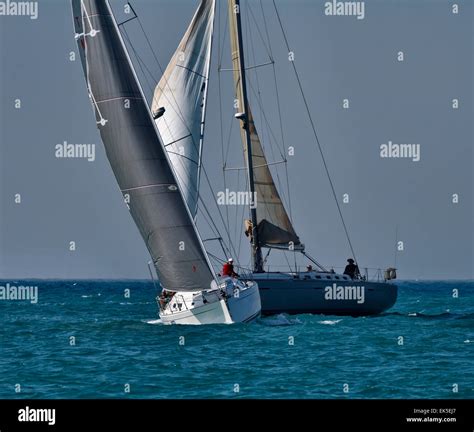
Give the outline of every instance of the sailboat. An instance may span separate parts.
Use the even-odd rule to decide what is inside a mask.
[[[161,321],[166,324],[226,324],[252,321],[260,315],[261,307],[258,284],[250,280],[246,281],[216,275],[194,221],[193,212],[187,201],[188,195],[177,179],[168,154],[156,126],[154,117],[146,99],[109,2],[105,0],[72,0],[73,22],[89,96],[94,109],[97,125],[112,169],[129,210],[141,234],[150,254],[163,291],[159,300]]]
[[[304,246],[296,232],[278,192],[257,132],[247,96],[246,84],[247,72],[244,60],[244,47],[242,35],[240,0],[228,0],[229,24],[235,92],[239,108],[235,115],[241,126],[241,136],[246,164],[250,196],[258,196],[258,206],[251,205],[250,210],[251,246],[253,261],[253,272],[249,277],[258,282],[262,300],[262,313],[267,314],[287,313],[292,314],[306,313],[355,316],[377,314],[393,306],[397,297],[397,286],[388,282],[396,277],[395,269],[388,268],[381,281],[369,281],[357,271],[351,276],[327,270],[307,254]],[[296,252],[301,253],[315,265],[317,270],[308,265],[308,271],[265,272],[262,252],[263,248]]]
[[[240,127],[249,196],[258,198],[258,206],[253,202],[249,202],[249,218],[246,222],[252,257],[252,270],[242,277],[247,282],[258,281],[262,304],[262,314],[289,313],[294,314],[304,313],[346,315],[368,315],[380,313],[393,306],[397,297],[397,288],[393,281],[396,276],[395,269],[389,268],[384,272],[379,271],[376,280],[369,280],[369,275],[361,276],[358,271],[352,275],[337,273],[333,270],[328,270],[309,255],[295,230],[278,191],[257,131],[247,95],[247,75],[241,19],[241,5],[239,0],[228,0],[228,8],[234,90],[237,101],[235,115]],[[157,87],[153,99],[153,111],[157,126],[162,136],[182,188],[186,190],[189,207],[196,212],[202,149],[202,142],[208,82],[211,44],[214,1],[202,0],[192,22]],[[300,253],[315,265],[304,272],[290,269],[282,272],[266,271],[262,252],[264,249]],[[200,57],[206,61],[196,62],[193,53],[207,53]],[[205,95],[198,95],[201,90]]]

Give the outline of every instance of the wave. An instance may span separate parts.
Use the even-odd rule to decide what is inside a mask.
[[[297,318],[289,318],[289,316],[285,314],[278,314],[278,315],[267,317],[261,318],[259,321],[261,324],[269,326],[288,326],[303,323]]]
[[[339,320],[328,320],[318,321],[319,324],[328,325],[335,325],[341,321],[343,320],[341,319],[337,319]]]
[[[390,316],[399,316],[412,318],[433,319],[445,319],[449,318],[456,319],[474,319],[474,313],[453,313],[448,310],[440,313],[429,314],[424,312],[407,312],[409,313],[401,312],[387,312],[376,315],[371,318]]]

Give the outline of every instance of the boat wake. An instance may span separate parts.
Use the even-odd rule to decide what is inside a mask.
[[[153,325],[157,325],[162,324],[162,320],[160,319],[155,319],[153,320],[146,320],[145,323],[148,324]]]
[[[297,318],[289,318],[287,315],[283,314],[278,314],[278,315],[262,318],[258,321],[262,324],[268,326],[287,326],[299,324],[303,323]]]

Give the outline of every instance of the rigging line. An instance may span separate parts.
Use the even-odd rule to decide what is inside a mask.
[[[258,64],[254,64],[251,66],[246,66],[244,70],[247,71],[257,69],[266,66],[272,65],[275,62],[271,61],[269,61],[267,62],[262,63]],[[225,68],[221,68],[220,71],[225,72],[235,72],[240,70],[241,69]]]
[[[269,34],[267,23],[262,0],[259,1],[263,18],[265,33],[266,33],[269,50],[270,56],[273,61],[273,54],[271,44],[271,40]]]
[[[276,92],[276,97],[280,128],[281,139],[282,145],[282,150],[285,154],[286,149],[283,126],[282,115],[278,88],[278,84],[275,65],[273,65],[273,74]],[[292,206],[290,186],[288,167],[288,160],[285,155],[284,162],[285,160],[285,172],[287,193],[288,199],[289,217],[291,222],[293,223],[292,210]]]
[[[287,252],[285,250],[284,255],[285,259],[287,263],[288,267],[290,270],[291,272],[292,268],[290,262],[287,256]],[[295,267],[295,273],[297,269]]]
[[[264,164],[256,165],[252,166],[255,168],[268,167],[268,166],[282,164],[286,162],[285,160],[280,160],[282,161],[268,162]],[[225,167],[225,171],[238,171],[245,170],[248,168],[245,166],[243,167]]]
[[[276,71],[275,62],[273,62],[272,66],[276,97],[280,129],[281,140],[282,146],[282,151],[285,155],[284,159],[285,163],[285,172],[288,201],[289,217],[293,225],[292,208],[292,203],[291,196],[289,175],[288,168],[288,161],[286,157],[286,148],[283,125],[282,115],[278,83]],[[267,37],[270,53],[273,58],[272,46],[268,28],[267,20],[263,6],[263,1],[261,0],[259,1],[263,18],[265,32]]]
[[[244,213],[247,208],[246,206],[242,206],[242,209],[240,219],[237,220],[236,225],[237,226],[239,226],[238,222],[240,221],[240,226],[242,230],[244,218]],[[240,232],[239,238],[238,253],[240,257],[242,242],[243,237],[242,232]],[[248,179],[246,175],[245,178],[245,190],[248,190]]]
[[[264,108],[263,107],[262,103],[263,103],[257,95],[257,91],[256,90],[253,86],[251,80],[248,81],[251,91],[256,98],[259,107],[261,112],[262,112],[262,116],[270,132],[270,134],[273,140],[278,143],[279,141],[274,134]],[[280,155],[283,160],[286,160],[285,153],[278,149]]]
[[[204,165],[202,165],[202,169],[210,191],[213,197],[217,196],[216,195],[215,193]],[[215,204],[222,223],[225,231],[230,236],[228,233],[228,226],[225,225],[225,221],[223,216],[216,199],[212,199]],[[233,242],[229,240],[229,248],[234,252],[235,252],[235,248]],[[205,203],[202,204],[205,205]]]
[[[252,89],[261,111],[266,119],[263,97],[260,88],[260,84],[259,75],[257,70],[254,71],[257,89],[255,90],[252,85],[252,81],[250,78],[248,81]],[[252,29],[249,18],[249,14],[246,14],[248,23],[249,33],[249,38],[251,41],[251,51],[254,63],[256,63],[255,45],[253,37]],[[268,136],[272,135],[276,142],[277,141],[274,136],[272,132],[273,132],[269,122],[266,120],[267,132]],[[280,190],[282,190],[280,175],[278,170],[275,170],[276,175],[277,179],[277,183]],[[262,131],[263,134],[261,142],[263,151],[265,156],[265,145],[264,143],[265,129],[263,126]],[[269,145],[273,160],[275,159],[273,146],[271,144],[271,139],[269,139],[270,143]],[[276,208],[274,211],[274,216],[277,217]],[[285,158],[281,155],[283,160]],[[270,168],[268,168],[270,172],[271,174]],[[249,6],[250,13],[251,11]],[[266,156],[265,159],[266,162]]]
[[[236,205],[235,207],[234,218],[234,234],[233,239],[238,240],[237,233],[239,222],[239,206]],[[238,172],[237,179],[237,189],[239,189],[240,185],[240,172]]]
[[[221,8],[221,2],[217,1],[217,35],[218,33],[217,42],[218,45],[217,50],[218,68],[218,72],[220,68],[220,61],[219,57],[221,52]]]
[[[226,156],[225,160],[225,164],[227,164],[228,156],[229,158],[229,153],[231,145],[232,135],[233,126],[235,122],[233,121],[231,121],[228,135],[227,142]],[[232,117],[231,120],[234,120]]]
[[[202,206],[199,206],[198,210],[204,218],[211,228],[211,231],[213,231],[213,235],[216,237],[222,238],[218,229],[210,213],[208,208],[205,204],[205,203],[201,201]],[[225,253],[229,253],[229,249],[228,246],[224,243],[220,245],[223,247]],[[204,207],[205,213],[202,210]]]
[[[224,35],[223,37],[222,44],[219,55],[219,68],[222,64],[222,60],[224,53],[224,48],[226,40],[227,33],[228,19],[224,19],[224,30],[222,34]],[[221,0],[217,0],[219,5],[221,4]],[[219,7],[219,19],[220,17],[220,5]],[[219,21],[219,26],[220,24],[220,19]],[[226,10],[226,8],[223,9]]]
[[[251,7],[250,2],[247,2],[247,9],[249,10],[250,14],[249,14],[253,19],[255,23],[255,27],[257,28],[258,33],[265,48],[269,57],[269,59],[272,63],[273,62],[273,58],[270,51],[265,43],[265,40],[260,30],[260,27],[257,22]]]
[[[223,180],[224,190],[228,189],[227,188],[227,183],[226,174],[224,169],[225,165],[224,140],[224,124],[223,119],[222,96],[222,86],[221,79],[220,62],[218,65],[218,86],[219,108],[220,134],[220,139],[221,155],[223,171]],[[221,47],[220,48],[221,40],[221,21],[220,17],[221,13],[221,2],[218,2],[218,18],[219,16],[218,25],[218,54],[220,53]],[[230,227],[229,220],[229,210],[227,205],[225,209],[226,215],[226,226]],[[227,231],[227,240],[230,244],[231,239],[229,234]]]
[[[267,117],[264,109],[259,98],[257,98],[258,105],[262,114],[262,116],[267,126],[271,136],[275,142],[278,142],[274,134]],[[280,190],[283,190],[282,184],[278,170],[276,170],[277,183]],[[256,92],[252,84],[251,80],[248,79],[249,87],[254,95]],[[286,158],[284,154],[282,154],[281,150],[278,148],[280,155],[286,166]],[[273,160],[274,158],[275,160],[274,149],[271,144],[269,145]],[[284,195],[280,197],[286,202],[286,198]],[[287,204],[291,206],[290,200]],[[287,184],[289,184],[288,181],[288,175],[287,178]],[[287,170],[286,173],[287,176]]]
[[[330,185],[331,189],[342,223],[351,252],[356,263],[358,263],[345,221],[337,197],[334,185],[332,181],[322,148],[316,131],[316,127],[311,115],[309,107],[301,82],[298,72],[295,65],[295,60],[291,61],[291,62],[299,88],[307,113],[312,129],[324,166]],[[289,44],[275,1],[273,0],[274,7],[285,42],[288,52],[291,51]]]
[[[258,103],[263,115],[265,118],[266,125],[268,130],[267,134],[272,136],[277,143],[277,141],[274,135],[270,124],[266,117],[263,98],[262,93],[260,88],[260,84],[259,75],[257,70],[255,70],[255,76],[257,89],[256,90],[253,88],[251,80],[249,80],[250,86],[255,94]],[[256,62],[255,45],[254,43],[251,44],[252,50],[252,54],[254,63]],[[281,183],[279,174],[278,169],[276,172],[278,184],[281,191]],[[272,153],[272,157],[275,159],[273,150],[273,146],[271,144],[271,139],[269,139],[270,143],[270,148]],[[249,24],[250,31],[249,33],[251,39],[253,43],[253,35],[251,29],[250,22]],[[262,141],[263,151],[265,146]],[[282,159],[286,158],[281,153]],[[251,9],[249,4],[249,11],[252,13]],[[265,128],[261,131],[265,134]],[[248,18],[249,13],[246,17]]]

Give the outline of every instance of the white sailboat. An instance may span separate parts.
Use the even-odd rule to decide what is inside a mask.
[[[72,0],[74,27],[90,99],[94,108],[97,123],[107,156],[127,205],[149,251],[164,293],[160,300],[160,317],[165,324],[206,324],[248,322],[259,316],[261,308],[258,285],[251,281],[241,281],[228,277],[219,277],[215,274],[194,222],[195,208],[188,205],[192,197],[192,191],[197,185],[184,186],[171,167],[170,155],[166,150],[154,121],[160,113],[152,115],[109,3],[103,0]],[[187,99],[194,96],[197,101],[201,96],[194,93],[182,96]],[[208,12],[210,2],[204,2]]]
[[[240,124],[240,132],[243,148],[249,196],[258,198],[258,207],[250,201],[248,225],[250,235],[253,269],[242,279],[258,281],[262,302],[262,312],[268,314],[283,313],[316,313],[346,315],[367,315],[379,313],[393,306],[397,297],[397,286],[389,282],[395,275],[393,268],[377,280],[369,281],[367,277],[356,274],[352,277],[327,270],[308,255],[294,228],[277,188],[258,134],[247,95],[247,69],[245,63],[243,35],[241,21],[241,5],[239,0],[228,0],[229,25],[235,97],[238,102],[235,115]],[[207,95],[199,95],[201,103],[194,103],[196,95],[191,93],[202,87],[192,82],[199,78],[189,72],[198,70],[203,77],[208,77],[212,32],[209,28],[211,17],[209,12],[214,6],[214,2],[202,0],[192,23],[155,91],[153,110],[164,115],[156,120],[158,128],[168,143],[167,149],[175,170],[178,174],[178,179],[189,192],[187,197],[191,210],[197,207],[197,190],[192,189],[189,185],[198,185],[203,129],[199,129],[196,119],[204,117]],[[282,272],[266,271],[262,249],[286,251],[303,254],[317,268],[301,273],[295,269]],[[176,59],[184,53],[188,63],[177,67]],[[189,52],[202,53],[203,61],[197,62]],[[207,93],[207,78],[202,78],[203,89]],[[355,295],[356,291],[363,294],[363,300]],[[201,31],[196,30],[200,19]]]

